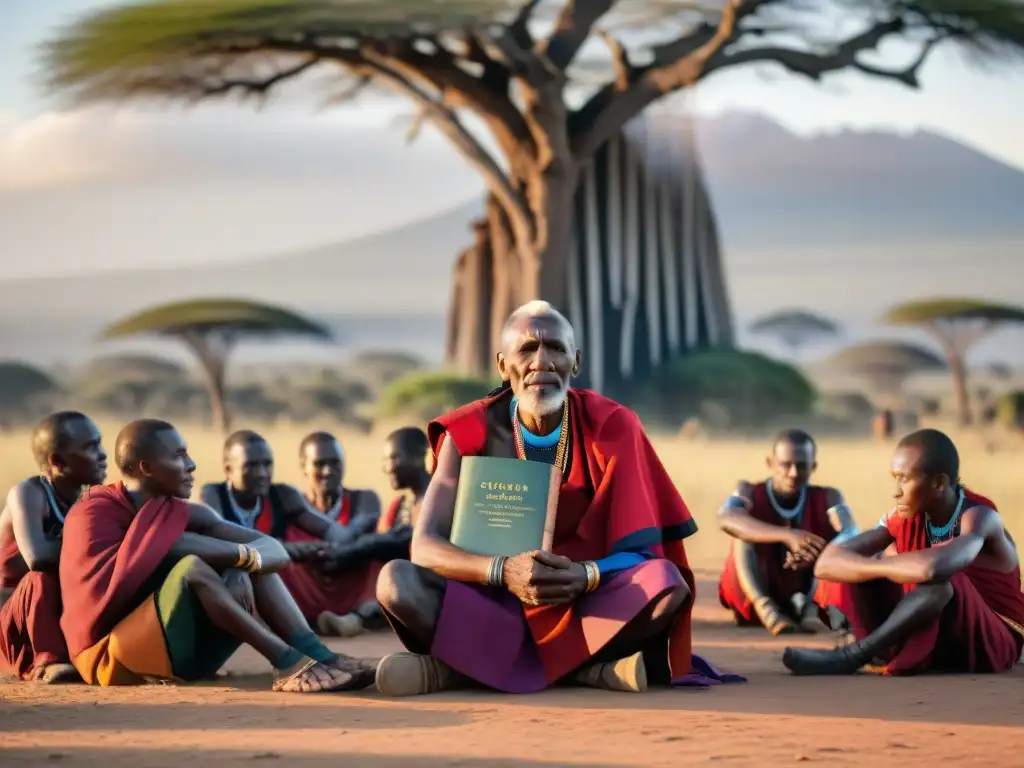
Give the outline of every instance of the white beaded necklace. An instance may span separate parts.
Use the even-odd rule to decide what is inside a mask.
[[[802,513],[806,498],[806,486],[801,488],[796,505],[791,509],[785,509],[780,505],[775,497],[770,479],[766,484],[766,490],[769,501],[776,512],[781,517],[787,521],[791,521],[798,518]]]
[[[246,510],[241,507],[236,499],[231,486],[227,483],[227,495],[233,511],[240,524],[244,527],[252,529],[255,525],[263,506],[263,498],[258,496],[255,505],[251,510]]]

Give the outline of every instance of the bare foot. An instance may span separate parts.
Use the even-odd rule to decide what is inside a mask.
[[[353,679],[352,675],[336,667],[325,665],[308,658],[305,658],[295,666],[287,670],[280,671],[279,676],[274,682],[273,691],[280,692],[307,693],[341,691],[350,689]]]

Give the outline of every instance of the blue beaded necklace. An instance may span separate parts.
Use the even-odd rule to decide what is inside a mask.
[[[536,435],[531,432],[524,426],[520,419],[519,426],[524,442],[531,448],[539,450],[549,450],[555,447],[560,440],[562,427],[561,422],[554,431],[547,435]],[[510,402],[510,418],[517,419],[516,410],[518,398],[514,396]]]
[[[964,505],[965,499],[963,487],[959,487],[959,491],[958,502],[947,524],[941,527],[937,527],[933,525],[930,519],[927,519],[926,526],[926,537],[929,545],[946,541],[954,537],[955,529]]]

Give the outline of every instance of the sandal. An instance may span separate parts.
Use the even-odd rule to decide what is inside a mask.
[[[754,608],[764,627],[774,636],[799,633],[799,627],[783,614],[775,603],[768,597],[761,597],[754,603]]]
[[[315,693],[338,692],[348,690],[353,687],[356,678],[350,673],[336,667],[322,663],[308,657],[305,657],[294,666],[287,670],[281,670],[272,687],[273,692],[302,693]],[[324,675],[310,674],[318,668],[326,672],[327,680],[323,679]],[[339,681],[338,672],[345,677]]]

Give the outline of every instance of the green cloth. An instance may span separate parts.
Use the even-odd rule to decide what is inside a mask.
[[[212,624],[206,614],[198,598],[184,581],[194,556],[187,556],[175,562],[164,562],[159,570],[164,574],[155,597],[157,614],[164,631],[165,639],[175,677],[188,681],[211,679],[241,645],[240,641]]]

